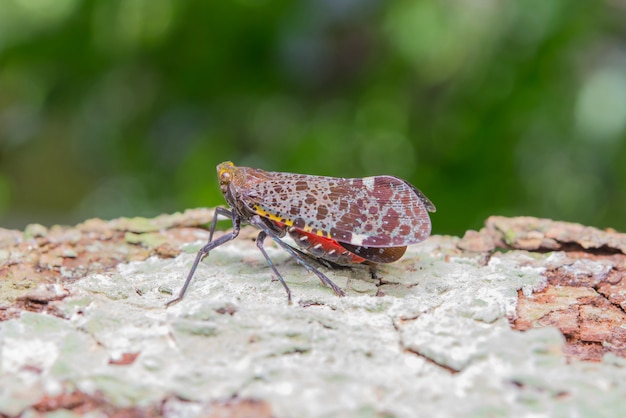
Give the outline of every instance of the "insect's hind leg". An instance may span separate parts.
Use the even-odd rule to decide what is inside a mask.
[[[301,250],[300,249],[290,245],[291,248],[296,252],[303,258],[309,261],[312,261],[329,269],[336,270],[347,270],[351,269],[351,266],[343,265],[312,255]]]
[[[266,235],[271,237],[276,243],[288,253],[300,264],[310,272],[316,275],[321,281],[332,289],[337,296],[345,296],[344,291],[321,272],[311,265],[292,247],[281,240],[272,229],[269,228],[257,214],[250,219],[250,223],[260,228]],[[273,268],[276,273],[275,266]],[[282,279],[279,275],[279,280]]]
[[[266,251],[264,247],[264,241],[268,234],[264,231],[260,231],[257,238],[256,244],[258,248],[261,252],[277,278],[280,282],[284,288],[287,294],[288,298],[288,303],[290,304],[292,303],[291,292],[288,286],[270,258]]]

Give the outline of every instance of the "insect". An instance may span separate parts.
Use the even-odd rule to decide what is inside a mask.
[[[216,166],[220,187],[230,209],[217,207],[211,226],[208,243],[201,248],[178,296],[167,303],[168,306],[182,300],[198,265],[212,250],[237,237],[242,224],[247,223],[261,229],[255,243],[287,293],[288,300],[291,304],[291,291],[264,248],[264,241],[268,236],[309,271],[313,273],[339,296],[343,296],[344,292],[306,259],[307,255],[339,265],[348,265],[362,263],[388,263],[396,261],[405,253],[407,245],[421,242],[431,234],[431,223],[428,212],[435,212],[435,207],[422,192],[404,180],[390,176],[380,176],[361,178],[338,178],[277,172],[267,172],[256,168],[237,167],[231,162],[225,162]],[[213,240],[219,215],[232,220],[232,231]],[[296,249],[282,240],[288,233],[301,250]]]

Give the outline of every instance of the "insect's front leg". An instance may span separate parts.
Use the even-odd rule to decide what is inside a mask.
[[[180,292],[177,297],[167,302],[166,305],[168,307],[182,300],[187,289],[193,277],[197,267],[202,260],[208,255],[210,251],[237,237],[240,231],[241,218],[234,211],[230,211],[224,208],[219,207],[215,209],[215,213],[212,222],[209,239],[208,243],[198,251],[196,258]],[[213,241],[213,237],[219,215],[232,219],[233,225],[233,230],[229,233],[224,235]]]
[[[211,243],[215,232],[218,220],[218,216],[222,216],[229,219],[233,220],[233,228],[234,226],[234,222],[235,214],[234,210],[229,210],[225,208],[220,207],[216,207],[214,212],[214,216],[211,224],[210,233],[208,243]]]
[[[256,226],[269,236],[282,248],[292,256],[295,260],[309,271],[314,274],[325,284],[332,288],[333,291],[339,296],[345,296],[344,291],[318,270],[312,266],[295,250],[292,247],[281,240],[279,235],[265,223],[261,217],[257,215],[253,215],[249,221],[252,225]],[[276,273],[276,270],[271,263],[270,265]],[[279,280],[282,279],[279,274]],[[288,291],[288,295],[290,298],[290,294]]]

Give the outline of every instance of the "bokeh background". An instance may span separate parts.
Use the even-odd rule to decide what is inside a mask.
[[[201,206],[222,205],[214,166],[225,160],[262,169],[348,177],[388,173],[405,178],[424,191],[439,209],[433,217],[435,233],[462,234],[467,228],[478,229],[488,215],[532,215],[626,230],[626,0],[528,0],[515,2],[495,0],[228,0],[1,0],[0,5],[0,226],[18,228],[34,222],[72,224],[91,217],[149,216]]]

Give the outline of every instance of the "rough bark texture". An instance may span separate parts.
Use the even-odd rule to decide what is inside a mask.
[[[130,416],[292,417],[297,416],[470,416],[567,415],[620,416],[626,394],[626,235],[573,224],[533,218],[490,217],[481,231],[469,231],[463,238],[435,236],[411,248],[400,262],[379,267],[374,274],[367,267],[337,270],[321,269],[348,293],[340,299],[279,249],[268,245],[268,252],[292,289],[294,305],[287,305],[284,291],[254,245],[255,230],[245,228],[237,240],[213,251],[201,265],[184,301],[167,309],[163,305],[178,291],[199,247],[208,237],[205,226],[214,211],[201,209],[149,219],[90,220],[75,227],[30,225],[25,231],[0,230],[0,416],[67,413]]]
[[[569,359],[590,360],[600,361],[605,353],[612,353],[626,358],[626,235],[612,231],[604,231],[577,224],[525,217],[514,218],[492,217],[487,220],[485,228],[478,233],[469,231],[459,244],[460,248],[491,253],[499,248],[525,250],[530,252],[551,253],[544,260],[546,283],[544,288],[527,298],[520,290],[516,317],[512,318],[513,329],[523,331],[537,327],[556,326],[566,338],[565,354]]]

